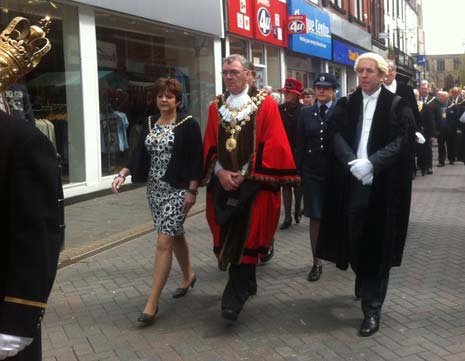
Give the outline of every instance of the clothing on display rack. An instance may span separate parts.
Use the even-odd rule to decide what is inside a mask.
[[[56,145],[55,132],[54,125],[48,120],[44,118],[40,119],[36,119],[35,123],[37,128],[49,139],[56,149]]]

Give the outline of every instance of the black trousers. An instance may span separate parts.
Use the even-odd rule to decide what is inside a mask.
[[[446,155],[449,162],[455,161],[455,150],[456,136],[455,131],[446,130],[442,130],[438,136],[438,162],[441,164],[445,164]]]
[[[229,278],[223,293],[222,300],[222,309],[227,308],[239,313],[250,295],[252,291],[256,290],[257,285],[256,278],[256,264],[243,264],[237,265],[231,264],[228,271],[229,274]]]
[[[380,274],[375,271],[369,271],[373,266],[367,266],[371,260],[379,259],[381,250],[381,245],[372,245],[368,248],[361,244],[364,234],[365,225],[370,211],[369,206],[369,202],[371,191],[371,186],[364,186],[353,177],[350,189],[351,190],[348,208],[348,216],[350,252],[351,265],[356,275],[356,280],[355,287],[356,295],[361,297],[362,311],[366,317],[375,317],[379,318],[382,306],[384,302],[387,291],[389,277],[389,273],[385,274]]]
[[[422,173],[427,171],[428,169],[432,169],[432,145],[430,137],[429,139],[425,139],[425,143],[423,144],[419,144],[417,143],[415,148],[415,152],[417,156],[417,168],[419,168],[422,172]]]
[[[356,276],[356,283],[360,287],[359,292],[361,299],[361,304],[363,313],[365,317],[375,317],[379,319],[381,312],[382,306],[384,302],[386,296],[389,279],[389,274],[384,275],[370,276]]]

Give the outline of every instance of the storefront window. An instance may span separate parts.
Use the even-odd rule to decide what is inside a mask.
[[[231,35],[229,43],[230,47],[230,54],[239,54],[245,57],[246,59],[248,56],[247,45],[248,41],[232,36]]]
[[[48,36],[52,46],[50,52],[44,56],[38,66],[16,84],[6,90],[6,96],[16,116],[35,122],[37,127],[46,134],[55,146],[62,159],[62,171],[63,183],[85,181],[85,175],[83,127],[79,41],[78,30],[78,15],[77,8],[59,3],[55,3],[50,1],[2,0],[0,4],[0,25],[2,29],[15,17],[19,16],[27,18],[33,24],[37,24],[41,18],[48,16],[52,19]],[[32,112],[27,111],[27,100],[29,94]]]
[[[283,85],[279,84],[281,83],[280,73],[281,75],[280,64],[280,52],[279,48],[271,46],[267,46],[266,50],[267,60],[267,85],[271,85],[273,89],[278,89]]]
[[[264,50],[264,45],[259,43],[252,42],[252,62],[255,64],[263,64],[265,63]]]
[[[213,38],[131,18],[121,17],[101,12],[96,12],[96,26],[100,103],[101,155],[102,175],[114,174],[125,165],[128,155],[137,143],[140,131],[148,116],[157,113],[153,88],[154,82],[161,77],[173,77],[180,81],[183,87],[182,110],[193,115],[199,120],[202,130],[206,126],[208,107],[215,94],[214,79]]]
[[[313,57],[298,54],[293,52],[286,53],[287,67],[287,78],[294,78],[298,80],[302,83],[304,87],[312,87],[314,77],[316,72],[319,72],[317,65],[313,64],[313,62],[318,63],[318,60],[314,60],[312,63]]]

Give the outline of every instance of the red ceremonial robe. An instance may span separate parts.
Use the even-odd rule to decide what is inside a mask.
[[[295,169],[295,165],[291,151],[276,102],[270,97],[262,93],[258,94],[264,97],[258,109],[251,117],[252,126],[248,135],[245,130],[236,135],[237,144],[244,142],[247,135],[254,137],[252,152],[248,155],[249,163],[245,179],[259,184],[259,188],[251,203],[248,222],[245,222],[245,243],[242,239],[242,252],[239,259],[233,263],[256,264],[260,253],[265,253],[271,243],[278,224],[280,213],[280,198],[279,185],[289,183],[296,183],[300,181]],[[215,164],[218,159],[226,159],[233,156],[226,148],[224,138],[231,135],[224,130],[218,111],[221,105],[222,97],[220,96],[210,106],[207,126],[204,139],[204,178],[202,184],[206,186],[210,182]],[[214,245],[214,251],[217,257],[221,258],[226,236],[222,232],[222,226],[218,224],[216,220],[214,196],[210,185],[207,189],[207,203],[206,210],[207,220],[213,235]],[[253,87],[249,94],[252,98],[256,94]],[[237,171],[237,169],[230,169],[222,163],[223,168],[232,171]],[[239,230],[235,229],[231,233],[235,233]],[[224,99],[228,99],[226,94]]]

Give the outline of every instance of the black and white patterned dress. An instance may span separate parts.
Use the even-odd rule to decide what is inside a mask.
[[[147,193],[148,201],[154,221],[155,228],[159,233],[163,233],[172,236],[178,236],[184,234],[184,230],[183,225],[186,215],[182,210],[182,206],[185,198],[186,190],[173,187],[161,179],[165,174],[169,162],[172,154],[174,142],[174,123],[169,125],[162,125],[154,124],[152,134],[156,137],[162,136],[156,143],[152,142],[150,132],[146,138],[145,145],[147,150],[150,155],[151,161],[147,185]]]

